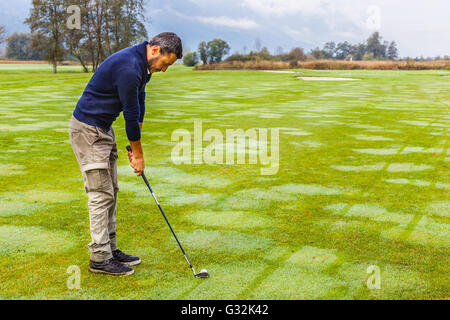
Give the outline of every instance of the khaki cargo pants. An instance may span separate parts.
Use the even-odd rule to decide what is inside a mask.
[[[118,155],[114,132],[112,128],[108,131],[101,128],[83,123],[72,116],[69,127],[69,132],[71,144],[81,170],[88,199],[90,225],[91,241],[88,245],[91,255],[91,261],[101,262],[112,257],[112,250],[117,250],[115,227],[116,229],[116,208],[118,187],[117,174],[117,159]]]

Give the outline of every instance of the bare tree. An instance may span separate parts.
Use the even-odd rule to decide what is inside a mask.
[[[105,53],[103,49],[103,35],[107,33],[104,27],[104,23],[106,20],[106,14],[105,1],[101,0],[95,0],[91,1],[91,5],[92,4],[88,13],[88,19],[90,19],[90,24],[91,28],[90,32],[91,36],[90,50],[91,55],[92,69],[95,72],[99,65],[105,58]]]
[[[262,46],[262,42],[260,38],[256,38],[255,41],[255,49],[258,53],[260,51]]]
[[[64,37],[66,18],[66,8],[64,4],[64,0],[33,0],[30,15],[24,22],[29,25],[32,33],[38,33],[34,38],[36,40],[32,42],[32,46],[40,51],[46,52],[46,59],[53,64],[53,73],[57,73],[57,63],[63,60],[65,50],[62,45]]]
[[[277,46],[276,51],[275,49],[276,55],[277,55],[281,56],[284,52],[283,48],[281,46]]]
[[[87,73],[87,64],[91,64],[94,72],[103,60],[110,55],[139,41],[142,41],[147,38],[147,32],[145,27],[144,6],[144,0],[65,0],[69,3],[78,5],[81,9],[81,30],[71,30],[67,32],[66,43],[69,48],[71,54],[78,59],[83,66]]]

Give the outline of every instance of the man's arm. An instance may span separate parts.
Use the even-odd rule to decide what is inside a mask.
[[[123,113],[125,120],[126,133],[133,152],[129,157],[131,164],[138,176],[143,173],[145,166],[141,142],[140,140],[141,136],[140,111],[139,99],[140,99],[139,85],[140,81],[139,75],[132,70],[119,70],[120,76],[116,83],[119,95],[123,108]]]
[[[133,168],[135,173],[139,176],[143,173],[145,166],[142,147],[141,143],[141,139],[137,141],[130,141],[130,144],[132,149],[132,153],[128,152],[128,155],[130,163]]]
[[[139,92],[139,96],[140,114],[139,121],[142,128],[142,123],[144,119],[145,111],[145,96],[146,98],[145,85],[142,90]]]

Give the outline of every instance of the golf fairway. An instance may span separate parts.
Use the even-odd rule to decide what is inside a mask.
[[[119,153],[118,166],[119,184],[117,231],[119,249],[143,259],[133,275],[122,279],[88,273],[89,255],[87,244],[90,240],[87,201],[80,172],[69,142],[68,127],[71,114],[91,74],[82,73],[79,66],[61,66],[54,76],[49,65],[30,65],[0,64],[0,299],[449,299],[450,210],[449,187],[450,71],[325,71],[303,70],[296,74],[253,71],[197,71],[181,66],[173,66],[165,73],[154,74],[147,88],[146,109],[142,138],[149,182],[194,267],[208,269],[211,279],[194,278],[171,233],[145,185],[129,166],[125,148],[127,142],[122,114],[114,124]],[[175,130],[190,131],[194,149],[194,121],[202,122],[202,133],[214,129],[225,137],[227,129],[279,128],[279,167],[274,174],[260,174],[268,165],[259,162],[238,164],[216,163],[174,163],[172,134]],[[357,81],[300,81],[299,76],[361,79]],[[79,269],[81,276],[80,289],[69,288],[72,266]],[[370,287],[374,271],[379,273],[379,288]]]

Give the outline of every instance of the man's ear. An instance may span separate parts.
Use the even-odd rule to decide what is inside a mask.
[[[155,45],[156,46],[152,46],[151,49],[151,53],[154,57],[155,56],[160,54],[160,47]]]

